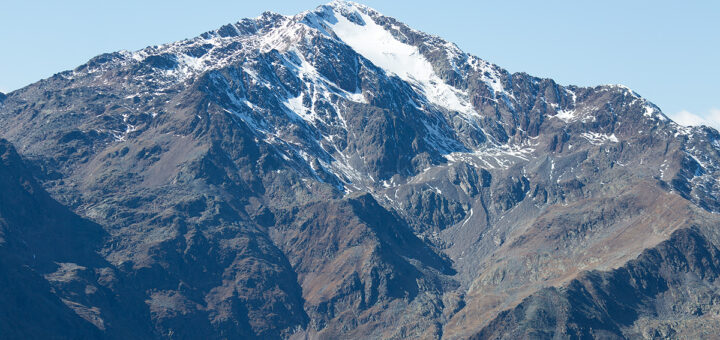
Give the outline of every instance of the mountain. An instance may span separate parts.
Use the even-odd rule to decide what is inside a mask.
[[[144,320],[137,317],[147,317],[147,312],[137,316],[123,316],[123,321],[109,324],[104,321],[130,311],[138,311],[138,294],[121,288],[122,282],[117,276],[117,269],[96,253],[109,236],[101,226],[78,216],[56,201],[29,175],[32,171],[7,140],[0,140],[0,270],[0,282],[3,287],[0,298],[3,307],[0,313],[0,328],[3,338],[99,338],[107,331],[117,336],[145,337],[151,334]],[[101,309],[104,316],[100,317]]]
[[[656,106],[624,86],[575,87],[503,69],[462,51],[452,43],[418,31],[361,4],[337,1],[294,16],[265,13],[177,43],[101,55],[78,67],[8,94],[0,104],[0,134],[17,148],[25,168],[16,171],[42,199],[8,200],[8,215],[29,206],[36,210],[4,219],[3,230],[43,230],[14,237],[24,248],[6,248],[19,257],[3,264],[1,275],[9,282],[24,282],[2,297],[26,296],[35,310],[53,317],[42,330],[67,337],[139,338],[563,338],[592,337],[621,338],[704,337],[718,329],[718,237],[720,134],[709,127],[683,127],[671,121]],[[12,312],[2,327],[18,337],[41,337],[25,315]],[[20,192],[16,180],[9,180],[1,187],[9,193]],[[43,265],[33,265],[29,253],[43,250]],[[35,221],[28,216],[44,216],[67,223]]]

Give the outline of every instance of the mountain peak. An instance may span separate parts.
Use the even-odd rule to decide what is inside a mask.
[[[367,6],[356,2],[343,0],[334,0],[323,6],[326,6],[334,8],[335,8],[363,10],[371,10],[375,10]]]
[[[13,92],[0,104],[0,136],[15,144],[29,166],[18,170],[28,179],[8,183],[9,176],[0,176],[6,187],[40,192],[40,186],[80,216],[100,225],[106,231],[77,247],[104,258],[91,261],[47,250],[39,245],[69,243],[43,230],[67,219],[69,211],[46,221],[35,209],[0,209],[0,255],[26,249],[10,267],[0,258],[0,277],[20,278],[13,290],[31,296],[46,294],[68,315],[90,322],[97,338],[473,338],[528,338],[543,332],[547,337],[632,338],[642,334],[699,338],[715,333],[689,334],[720,309],[713,297],[720,271],[720,244],[716,227],[720,221],[720,136],[714,129],[685,129],[664,118],[658,108],[625,86],[565,87],[555,81],[507,71],[462,51],[455,45],[353,2],[337,1],[291,17],[270,12],[226,25],[194,38],[135,51],[104,54],[79,67]],[[3,222],[34,217],[36,231]],[[28,268],[33,277],[7,276],[3,268]],[[615,297],[630,299],[617,314]],[[17,201],[12,191],[0,190],[8,203]],[[26,239],[13,236],[11,230],[27,230]],[[0,161],[9,144],[0,140]],[[32,174],[38,177],[38,185],[26,186]],[[34,318],[14,315],[2,321]],[[38,338],[29,332],[12,338]],[[682,277],[695,286],[685,290]],[[693,233],[676,232],[691,225]],[[60,329],[78,329],[67,322]]]

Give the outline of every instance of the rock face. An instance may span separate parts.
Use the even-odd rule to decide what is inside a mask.
[[[24,161],[3,141],[0,265],[4,305],[0,331],[10,337],[193,338],[566,338],[595,336],[613,338],[704,337],[717,331],[718,236],[720,135],[708,127],[685,128],[671,121],[654,105],[623,86],[576,87],[505,70],[461,51],[453,44],[418,31],[362,5],[338,1],[292,17],[266,13],[177,43],[101,55],[78,67],[8,94],[0,103],[0,135],[16,147]]]
[[[124,284],[117,274],[117,269],[97,253],[109,236],[100,226],[78,216],[56,201],[29,175],[31,171],[9,143],[0,139],[0,266],[0,281],[3,287],[0,297],[2,304],[0,327],[4,338],[98,338],[110,333],[112,337],[143,337],[152,335],[144,318],[150,315],[138,308],[142,302],[139,294],[125,290]],[[117,317],[130,311],[140,314]]]
[[[595,271],[584,273],[562,288],[546,288],[530,296],[515,308],[503,312],[479,333],[472,337],[476,339],[519,338],[674,338],[678,337],[697,338],[713,338],[720,324],[718,320],[718,272],[720,264],[720,250],[695,227],[676,231],[669,240],[663,242],[656,247],[645,251],[636,259],[617,269],[607,272]]]

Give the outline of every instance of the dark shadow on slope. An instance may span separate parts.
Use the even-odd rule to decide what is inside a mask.
[[[4,338],[52,338],[56,339],[144,337],[149,335],[149,328],[141,321],[143,314],[142,299],[121,289],[122,282],[115,277],[115,269],[97,253],[107,235],[99,225],[79,217],[56,201],[29,175],[30,171],[9,142],[0,139],[0,284],[3,288],[0,292],[1,317],[0,328]]]
[[[655,317],[662,312],[657,302],[661,295],[688,285],[687,277],[696,277],[700,282],[714,283],[720,274],[720,252],[716,246],[709,242],[696,227],[676,231],[669,240],[643,252],[638,258],[615,270],[608,272],[593,271],[586,273],[563,288],[546,288],[527,298],[515,308],[503,312],[472,339],[501,339],[524,338],[548,339],[558,337],[575,339],[596,338],[621,339],[629,337],[628,330],[641,317]],[[691,318],[699,315],[684,315]]]

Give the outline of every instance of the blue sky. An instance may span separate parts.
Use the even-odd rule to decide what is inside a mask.
[[[455,1],[451,0],[415,1],[368,1],[359,1],[422,31],[438,35],[457,44],[463,50],[515,72],[526,72],[533,75],[552,78],[565,85],[625,84],[655,103],[668,115],[683,123],[705,123],[720,127],[720,1],[523,1]],[[124,49],[132,50],[191,37],[245,17],[254,17],[266,10],[291,15],[315,7],[326,1],[220,1],[216,0],[192,1],[150,1],[146,0],[104,1],[93,0],[41,1],[7,1],[0,12],[0,91],[7,92],[29,84],[63,70],[75,68],[97,54]]]

